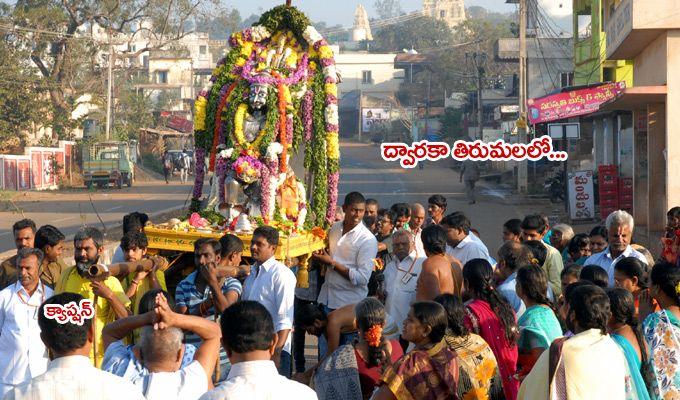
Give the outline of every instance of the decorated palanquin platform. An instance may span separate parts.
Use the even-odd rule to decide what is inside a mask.
[[[275,258],[287,264],[294,258],[298,258],[298,270],[297,274],[298,286],[304,288],[308,287],[308,261],[313,252],[327,248],[323,235],[316,235],[312,233],[303,232],[301,233],[293,233],[289,235],[281,234],[279,246],[276,251]],[[191,231],[181,231],[155,226],[146,226],[145,231],[149,243],[148,248],[152,251],[166,250],[180,252],[194,252],[194,242],[201,238],[211,238],[219,240],[225,232]],[[252,233],[232,233],[240,238],[244,244],[243,256],[250,257],[250,246],[252,239]]]

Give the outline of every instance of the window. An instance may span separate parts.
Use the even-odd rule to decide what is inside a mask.
[[[372,76],[372,72],[370,71],[362,71],[362,84],[371,84],[373,83]]]
[[[207,47],[206,45],[203,45],[199,46],[199,51],[200,55],[204,55],[207,54]]]
[[[149,64],[148,63],[149,58],[148,55],[144,55],[142,58],[142,64],[144,68],[148,68]]]
[[[578,39],[587,39],[591,37],[591,33],[592,29],[591,19],[592,19],[590,14],[586,15],[578,15]]]
[[[560,73],[560,77],[561,85],[562,88],[572,86],[573,82],[574,74],[573,72],[569,72],[567,73]]]
[[[156,71],[156,83],[159,84],[167,84],[168,82],[168,71],[166,70],[162,71],[158,70],[160,71]]]
[[[442,19],[446,18],[446,11],[444,10],[440,10],[440,15],[438,16]]]

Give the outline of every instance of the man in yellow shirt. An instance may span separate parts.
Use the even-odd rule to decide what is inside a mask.
[[[114,277],[110,276],[102,280],[97,280],[90,278],[88,271],[91,266],[97,264],[103,251],[103,235],[98,229],[90,227],[84,227],[77,232],[74,238],[74,258],[76,265],[65,270],[62,275],[60,283],[56,286],[56,294],[67,292],[79,294],[85,298],[92,300],[95,304],[95,317],[93,321],[95,334],[93,346],[90,351],[90,358],[95,367],[100,367],[104,353],[104,347],[101,338],[103,327],[114,320],[126,317],[130,315],[129,309],[130,301],[126,295],[119,280]]]

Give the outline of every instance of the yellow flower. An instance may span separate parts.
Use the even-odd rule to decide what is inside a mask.
[[[196,99],[195,103],[194,130],[200,131],[205,129],[206,110],[207,104],[207,98],[201,96]]]
[[[243,131],[244,122],[248,107],[247,102],[239,105],[234,116],[234,137],[238,147],[241,149],[246,150],[248,154],[255,156],[259,156],[257,152],[265,135],[265,130],[261,131],[256,139],[252,143],[248,143],[244,135],[244,129]]]
[[[337,97],[337,84],[327,83],[325,85],[325,93],[328,94],[332,95],[336,97]]]
[[[327,132],[327,157],[330,159],[335,160],[339,159],[339,145],[338,134],[334,132]]]
[[[680,295],[680,281],[675,287],[675,289],[676,295]]]
[[[290,68],[292,68],[296,65],[298,61],[298,57],[296,53],[295,52],[291,52],[291,54],[287,57],[286,61],[286,65]]]
[[[252,52],[253,48],[253,43],[251,42],[246,42],[242,47],[241,51],[241,55],[246,56],[244,57],[249,57]]]
[[[245,65],[246,61],[246,59],[242,57],[238,57],[235,63],[237,67],[238,66],[241,67]]]
[[[309,62],[308,66],[311,71],[316,71],[317,69],[317,65],[314,61],[310,61],[312,62]]]
[[[321,46],[319,49],[319,57],[323,59],[328,59],[333,58],[333,52],[329,46]]]

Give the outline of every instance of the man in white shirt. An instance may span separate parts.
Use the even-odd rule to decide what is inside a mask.
[[[345,214],[344,221],[335,223],[331,228],[329,234],[329,251],[316,252],[313,257],[329,266],[326,272],[325,280],[319,295],[318,302],[325,305],[329,312],[349,304],[355,304],[364,299],[368,293],[368,284],[374,265],[373,260],[376,256],[378,251],[378,244],[375,237],[362,222],[365,211],[365,199],[359,192],[351,192],[346,195],[342,208]]]
[[[68,400],[77,399],[100,400],[116,400],[121,399],[144,400],[142,393],[130,383],[119,377],[96,368],[92,364],[89,357],[95,334],[92,316],[88,317],[82,315],[81,326],[69,320],[61,323],[54,319],[48,319],[45,310],[46,306],[64,306],[72,302],[79,304],[84,299],[81,295],[72,293],[63,293],[47,299],[38,310],[38,322],[41,340],[49,350],[50,360],[45,373],[15,387],[7,393],[4,400]]]
[[[244,283],[242,300],[255,301],[263,305],[269,312],[273,320],[277,336],[277,340],[273,359],[281,374],[287,377],[291,377],[291,333],[294,317],[294,301],[296,282],[295,274],[286,266],[274,258],[279,241],[279,233],[275,228],[268,226],[261,226],[254,231],[250,248],[252,257],[255,261],[250,274]]]
[[[409,224],[411,231],[415,238],[415,249],[419,256],[425,257],[424,247],[423,246],[421,236],[425,221],[425,210],[423,206],[418,203],[414,203],[411,207],[411,219]]]
[[[411,303],[415,301],[416,297],[416,285],[423,263],[426,259],[424,253],[422,256],[417,254],[414,243],[414,238],[408,231],[400,230],[393,234],[393,240],[394,256],[389,264],[385,268],[385,284],[387,295],[385,307],[388,317],[388,321],[396,325],[398,329],[391,337],[398,337],[402,329],[402,323],[406,319]]]
[[[179,314],[172,311],[163,293],[157,293],[156,298],[156,307],[149,312],[117,320],[104,328],[102,336],[107,353],[111,351],[116,352],[127,346],[121,341],[136,329],[142,329],[138,346],[143,365],[151,374],[130,376],[132,382],[145,396],[147,400],[175,399],[180,400],[193,400],[207,392],[212,379],[220,348],[220,330],[216,323],[201,317]],[[183,368],[181,366],[184,354],[183,337],[183,329],[194,333],[202,339],[192,362]]]
[[[480,239],[475,237],[470,230],[471,225],[469,219],[462,213],[456,212],[446,216],[440,223],[447,231],[447,255],[452,256],[458,260],[464,265],[470,260],[479,258],[491,261],[487,247],[483,243]]]
[[[275,329],[271,314],[264,306],[257,302],[244,300],[236,303],[227,308],[222,314],[220,322],[222,334],[222,343],[230,359],[232,367],[226,380],[200,398],[200,400],[211,400],[244,399],[248,400],[269,399],[317,400],[316,393],[308,387],[279,375],[273,360],[277,348],[279,339]]]
[[[44,255],[41,250],[33,248],[23,248],[18,251],[16,259],[16,267],[19,281],[0,291],[0,361],[0,391],[0,399],[14,387],[44,373],[47,368],[48,360],[46,348],[40,339],[40,331],[38,325],[38,309],[43,301],[53,295],[53,290],[40,281],[41,267]]]
[[[610,214],[607,218],[605,224],[607,229],[609,245],[604,251],[592,255],[586,259],[584,265],[597,265],[605,269],[608,274],[610,287],[614,287],[614,272],[616,263],[626,257],[632,257],[636,258],[646,265],[648,262],[646,258],[643,254],[632,248],[630,244],[634,227],[634,220],[632,216],[625,211],[619,210]]]

